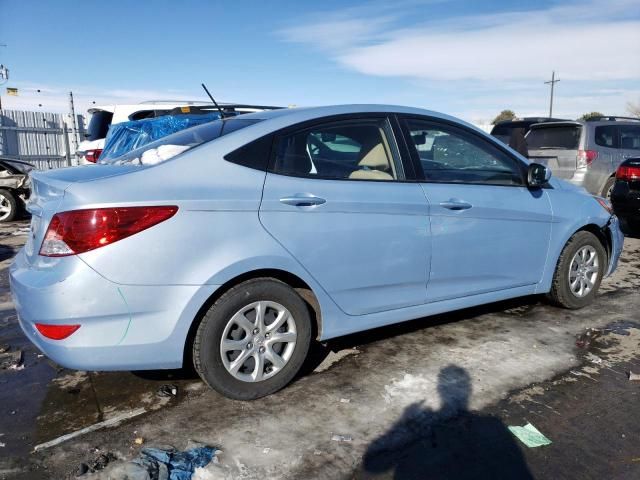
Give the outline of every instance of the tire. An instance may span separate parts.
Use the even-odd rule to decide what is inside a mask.
[[[228,290],[207,311],[198,327],[193,344],[193,357],[195,369],[206,384],[226,397],[239,400],[252,400],[274,393],[289,384],[302,367],[309,349],[312,332],[311,316],[307,305],[297,292],[285,283],[271,278],[257,278],[242,283]],[[281,327],[273,329],[279,317],[284,321]],[[259,308],[263,313],[263,322],[259,322]],[[229,350],[222,352],[222,340]],[[275,336],[287,342],[274,342]]]
[[[585,231],[580,231],[573,235],[566,244],[559,258],[554,275],[551,292],[547,295],[553,304],[569,309],[580,309],[592,303],[599,287],[608,263],[608,258],[606,250],[598,238],[592,233]],[[584,284],[580,280],[580,268],[581,258],[578,252],[586,252],[586,258],[589,259],[589,252],[594,252],[597,256],[597,269],[595,276],[588,261],[584,263],[584,278],[589,280],[591,284],[590,290],[584,289],[580,295],[581,286],[589,286],[586,279]],[[577,282],[575,288],[578,292],[573,292],[570,278]],[[573,275],[570,273],[577,264],[579,269]]]
[[[604,186],[600,196],[610,201],[611,199],[611,193],[616,180],[615,177],[610,177],[607,181]]]
[[[12,221],[17,214],[18,208],[16,199],[12,193],[12,192],[6,189],[0,189],[0,223]]]

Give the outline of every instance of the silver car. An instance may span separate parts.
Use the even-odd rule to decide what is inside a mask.
[[[623,161],[640,153],[640,119],[620,117],[600,117],[587,121],[573,121],[553,122],[533,125],[526,138],[529,151],[529,158],[533,161],[550,167],[555,176],[569,181],[584,188],[591,193],[609,198],[615,179],[616,169]]]

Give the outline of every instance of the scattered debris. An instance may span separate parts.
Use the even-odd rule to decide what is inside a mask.
[[[157,392],[159,396],[166,397],[176,397],[178,393],[178,387],[174,385],[170,385],[166,384],[160,387]]]
[[[22,366],[22,352],[18,350],[19,351],[4,353],[0,353],[0,369],[11,369],[20,370],[25,367]]]
[[[588,328],[585,333],[579,336],[576,342],[576,346],[580,348],[587,348],[598,338],[604,334],[604,332],[602,329]]]
[[[263,450],[264,455],[265,454],[269,454],[271,450],[271,448],[267,447],[266,446]]]
[[[85,463],[81,463],[76,470],[75,475],[77,477],[84,475],[89,472],[89,468],[87,464]]]
[[[508,426],[508,429],[523,443],[530,448],[534,448],[551,444],[551,441],[534,427],[531,423],[527,423],[524,427],[516,426]]]
[[[630,371],[629,374],[629,381],[640,381],[640,374],[637,374]]]
[[[145,444],[144,443],[144,439],[141,437],[136,437],[134,440],[134,444],[139,445]]]
[[[1,346],[0,344],[0,353],[3,353],[7,352],[10,348],[10,346],[6,344],[2,344]]]
[[[119,415],[107,420],[103,421],[82,429],[62,436],[47,442],[35,446],[33,451],[35,452],[52,447],[71,439],[103,428],[114,426],[125,420],[127,420],[140,415],[147,411],[143,408],[138,408],[138,409]]]
[[[351,400],[350,399],[342,398],[340,399],[340,403],[350,403]]]
[[[126,478],[131,479],[172,480],[190,480],[196,469],[207,466],[212,460],[219,449],[208,446],[199,446],[185,451],[179,451],[172,447],[164,448],[145,448],[141,450],[137,458],[129,462],[114,465],[100,475],[92,478],[97,480],[118,479]]]
[[[87,463],[80,463],[76,469],[75,476],[80,477],[88,473],[93,473],[102,471],[113,461],[117,460],[117,458],[112,452],[102,453],[99,448],[95,448],[90,451],[95,456]]]
[[[590,352],[586,355],[586,359],[590,362],[598,365],[603,363],[603,359],[596,355]]]
[[[332,441],[341,442],[352,442],[354,438],[350,435],[333,434],[331,438]]]

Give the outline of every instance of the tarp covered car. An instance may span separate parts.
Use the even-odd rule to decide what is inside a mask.
[[[206,112],[173,114],[152,118],[123,122],[111,126],[107,135],[104,148],[99,158],[99,163],[118,157],[128,152],[171,134],[187,128],[216,120],[220,118],[219,112]]]
[[[30,192],[29,179],[29,172],[33,169],[32,165],[26,162],[5,157],[0,157],[0,222],[7,222],[13,220],[20,210],[24,208],[24,204],[29,197]]]

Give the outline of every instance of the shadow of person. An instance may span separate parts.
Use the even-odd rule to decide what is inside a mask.
[[[469,412],[469,401],[472,390],[471,380],[466,370],[454,365],[449,365],[440,371],[438,377],[438,390],[441,400],[441,409],[436,411],[424,407],[421,402],[413,404],[406,408],[401,418],[383,435],[370,444],[364,456],[360,478],[368,478],[376,474],[375,478],[393,478],[398,480],[417,479],[533,479],[515,438],[498,418]]]

